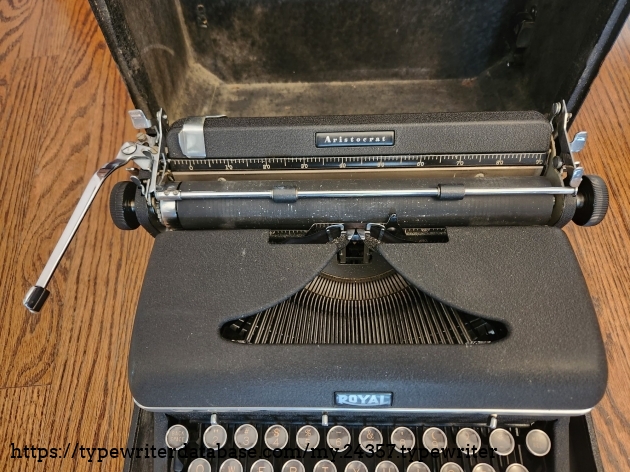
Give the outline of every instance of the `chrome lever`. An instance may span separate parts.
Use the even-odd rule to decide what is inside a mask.
[[[141,168],[151,168],[150,164],[153,160],[150,148],[142,144],[127,141],[120,149],[116,159],[102,166],[90,179],[74,211],[35,285],[29,289],[23,301],[24,306],[32,313],[39,313],[50,293],[46,288],[67,248],[75,235],[86,213],[103,183],[112,173],[132,160],[136,161]]]

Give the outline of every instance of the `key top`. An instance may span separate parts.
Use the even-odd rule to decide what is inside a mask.
[[[327,434],[327,443],[330,449],[336,449],[342,451],[349,447],[351,443],[351,436],[349,432],[345,427],[339,425],[335,425],[329,430]]]
[[[478,451],[481,446],[481,439],[478,433],[474,430],[470,428],[463,428],[456,434],[456,443],[458,448],[462,449],[464,454],[469,455],[473,453]]]
[[[202,458],[197,458],[191,462],[188,468],[188,472],[211,472],[211,468],[210,464],[206,459]]]
[[[268,460],[264,459],[259,459],[253,463],[250,469],[250,472],[273,472],[273,469],[274,470],[272,465]]]
[[[243,472],[243,467],[241,463],[237,459],[231,458],[226,460],[225,460],[221,466],[220,467],[219,472]]]
[[[359,443],[361,448],[367,453],[372,453],[378,451],[378,445],[382,445],[383,441],[383,437],[381,432],[377,428],[373,427],[366,427],[359,433]]]
[[[283,449],[287,445],[289,437],[287,430],[283,426],[279,425],[274,425],[268,428],[264,436],[264,440],[266,445],[269,449]]]
[[[356,460],[352,461],[346,465],[344,472],[368,472],[367,466],[360,461]]]
[[[206,448],[211,449],[217,450],[223,447],[227,440],[227,433],[224,427],[220,425],[216,424],[212,425],[206,429],[203,435],[203,441]]]
[[[424,432],[422,440],[425,448],[430,451],[433,449],[437,449],[440,451],[447,447],[447,438],[445,433],[440,429],[435,427],[431,427]]]
[[[237,429],[234,434],[234,442],[237,448],[244,449],[248,450],[252,448],[256,445],[258,438],[258,433],[255,427],[249,424],[244,424]]]
[[[391,442],[395,448],[399,452],[403,452],[403,447],[406,453],[415,446],[415,435],[409,428],[405,427],[398,427],[391,433]]]
[[[417,461],[413,461],[415,462],[410,463],[408,467],[407,468],[407,472],[431,472],[431,471],[427,464]]]
[[[376,472],[399,472],[398,468],[393,462],[389,461],[382,461],[376,466],[375,471]]]
[[[288,461],[284,464],[282,468],[282,472],[305,472],[305,468],[303,464],[299,461],[294,459]]]
[[[526,445],[529,452],[536,456],[541,457],[545,456],[550,452],[551,446],[551,441],[548,435],[543,431],[539,429],[532,429],[526,436]]]
[[[446,463],[441,467],[440,472],[464,472],[461,466],[453,462],[449,462],[447,463]]]
[[[337,472],[336,466],[331,461],[327,460],[319,460],[321,461],[317,462],[313,469],[313,472]]]
[[[494,448],[497,454],[502,456],[506,456],[512,453],[514,449],[515,445],[515,441],[511,433],[503,428],[498,428],[493,430],[489,437],[489,443],[492,448]]]
[[[170,427],[167,431],[165,438],[166,445],[170,448],[177,450],[183,448],[189,439],[189,434],[186,428],[183,425],[177,424]]]
[[[496,470],[489,464],[479,463],[481,464],[477,464],[473,469],[472,472],[496,472]]]
[[[529,472],[527,468],[521,464],[515,463],[510,465],[506,468],[506,472]]]
[[[310,451],[315,448],[319,445],[320,438],[318,430],[314,427],[310,425],[305,425],[299,429],[296,435],[296,441],[299,448],[304,451]]]

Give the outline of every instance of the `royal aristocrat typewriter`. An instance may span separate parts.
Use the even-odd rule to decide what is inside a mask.
[[[102,183],[115,169],[126,168],[130,179],[116,184],[110,194],[111,220],[123,231],[141,227],[156,238],[138,304],[129,356],[129,385],[136,404],[129,444],[154,451],[127,459],[128,472],[577,472],[598,470],[599,461],[589,414],[606,389],[607,359],[593,306],[563,225],[593,226],[602,221],[609,205],[606,185],[599,176],[586,174],[578,158],[587,134],[567,129],[629,8],[625,3],[590,4],[510,2],[429,2],[313,1],[156,2],[92,1],[95,12],[137,107],[129,113],[139,134],[93,176],[43,272],[23,302],[30,311],[40,312],[48,295],[47,284]]]

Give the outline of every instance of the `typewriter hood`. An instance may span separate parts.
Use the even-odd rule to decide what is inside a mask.
[[[138,304],[129,360],[129,381],[135,401],[144,408],[157,411],[288,410],[335,411],[334,392],[392,392],[391,410],[442,412],[524,413],[545,415],[575,414],[593,407],[604,394],[607,376],[606,360],[601,335],[587,288],[567,238],[560,229],[548,227],[448,227],[449,242],[441,243],[379,245],[380,254],[412,285],[453,308],[504,323],[509,334],[502,340],[487,344],[438,345],[354,344],[239,344],[222,338],[219,331],[224,322],[261,311],[286,299],[312,280],[336,253],[335,245],[269,245],[267,231],[253,230],[168,232],[157,237]]]

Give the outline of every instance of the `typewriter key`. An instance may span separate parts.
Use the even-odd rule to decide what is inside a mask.
[[[337,472],[336,466],[331,461],[327,460],[319,460],[321,461],[317,462],[313,469],[313,472]]]
[[[188,472],[211,472],[211,466],[209,462],[205,459],[203,458],[197,458],[191,462],[188,468]]]
[[[250,449],[256,445],[258,438],[258,434],[256,428],[253,426],[248,424],[244,424],[237,429],[234,434],[234,442],[237,448],[244,449]]]
[[[266,445],[269,449],[283,449],[287,445],[288,441],[288,432],[283,426],[279,425],[274,425],[268,428],[264,436],[264,440]]]
[[[219,472],[243,472],[243,467],[241,463],[237,459],[231,458],[226,460],[225,460],[221,466],[220,467]]]
[[[403,452],[403,447],[405,448],[405,452],[407,452],[415,446],[415,435],[409,428],[405,427],[398,427],[392,432],[391,437],[391,442],[395,448],[399,452]]]
[[[359,442],[360,446],[365,452],[370,453],[376,452],[383,443],[383,437],[381,433],[377,428],[373,427],[366,427],[360,432],[359,437]]]
[[[296,435],[296,440],[298,447],[304,451],[309,451],[315,448],[319,445],[320,438],[318,430],[314,427],[309,425],[305,425],[299,429]]]
[[[217,450],[223,447],[227,440],[227,433],[224,427],[220,425],[216,424],[212,425],[205,430],[203,437],[203,441],[206,448],[211,449]]]
[[[477,464],[473,469],[472,472],[496,472],[496,470],[489,464],[479,463],[481,464]]]
[[[348,463],[345,468],[344,472],[368,472],[367,466],[363,463],[360,461],[356,460]]]
[[[446,463],[441,467],[440,472],[464,472],[461,466],[453,462],[449,462],[447,463]]]
[[[532,429],[526,436],[526,445],[529,452],[536,456],[541,457],[546,455],[550,452],[551,446],[551,441],[548,435],[543,431],[539,429]]]
[[[253,463],[250,469],[250,472],[273,472],[273,467],[271,463],[267,460],[265,459],[259,459]]]
[[[491,447],[495,449],[495,451],[498,455],[505,456],[510,455],[513,451],[515,446],[515,442],[513,437],[511,433],[506,430],[501,428],[497,428],[490,434],[489,439],[489,443]]]
[[[407,468],[407,472],[431,472],[431,471],[427,464],[417,461],[413,461],[415,462],[410,463],[408,467]]]
[[[393,462],[389,461],[383,461],[378,464],[375,469],[375,472],[399,472],[398,468]]]
[[[469,455],[473,452],[474,447],[474,452],[478,451],[481,446],[481,439],[478,433],[474,430],[470,428],[463,428],[456,434],[456,441],[457,447],[463,450],[464,454]]]
[[[506,468],[506,472],[529,472],[527,468],[523,465],[516,463],[510,465]]]
[[[282,468],[282,472],[305,472],[305,468],[303,464],[299,461],[294,459],[288,461],[284,464]]]
[[[165,438],[166,445],[170,448],[177,450],[183,448],[189,439],[189,434],[186,428],[183,425],[177,424],[170,427],[167,431]]]
[[[422,440],[423,445],[426,449],[430,451],[436,449],[441,451],[447,447],[447,438],[445,433],[440,429],[435,427],[431,427],[424,432]]]
[[[331,449],[335,449],[341,451],[345,449],[350,446],[351,442],[351,436],[349,432],[345,427],[339,425],[335,425],[329,430],[327,434],[327,444]]]

